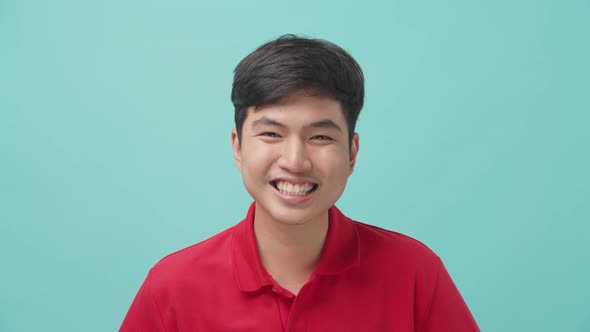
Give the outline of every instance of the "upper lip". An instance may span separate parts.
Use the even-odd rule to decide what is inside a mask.
[[[278,182],[278,181],[291,183],[292,184],[316,184],[316,182],[310,180],[298,178],[287,178],[281,177],[283,178],[275,178],[270,182]]]

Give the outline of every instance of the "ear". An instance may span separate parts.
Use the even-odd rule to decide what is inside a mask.
[[[354,133],[350,148],[350,158],[349,163],[350,169],[350,173],[351,175],[353,171],[356,163],[356,159],[358,154],[359,148],[359,137],[358,133]]]
[[[231,133],[232,148],[235,162],[237,167],[241,172],[241,147],[237,133],[237,130],[234,128]]]

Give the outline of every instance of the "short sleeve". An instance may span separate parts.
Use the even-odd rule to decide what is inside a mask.
[[[146,332],[164,332],[165,329],[162,323],[161,314],[158,309],[151,291],[151,270],[134,299],[126,315],[119,331],[122,332],[133,332],[137,331]]]
[[[439,258],[437,275],[428,307],[427,307],[425,316],[417,330],[421,332],[445,332],[449,331],[460,332],[476,332],[480,331],[470,311],[442,262]]]

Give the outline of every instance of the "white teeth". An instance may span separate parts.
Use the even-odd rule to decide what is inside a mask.
[[[287,182],[277,181],[276,184],[280,192],[288,195],[299,196],[303,196],[309,193],[310,190],[312,189],[314,185],[309,183],[303,184],[292,184]]]

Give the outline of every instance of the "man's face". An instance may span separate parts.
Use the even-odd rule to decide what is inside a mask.
[[[256,217],[270,218],[280,223],[293,225],[313,222],[327,217],[327,211],[337,200],[343,192],[349,176],[353,170],[358,150],[358,135],[355,134],[351,146],[349,146],[347,125],[339,102],[332,99],[297,94],[280,103],[265,106],[256,110],[250,109],[243,124],[241,141],[238,140],[236,130],[232,130],[232,142],[235,161],[241,172],[246,189],[257,203]]]

